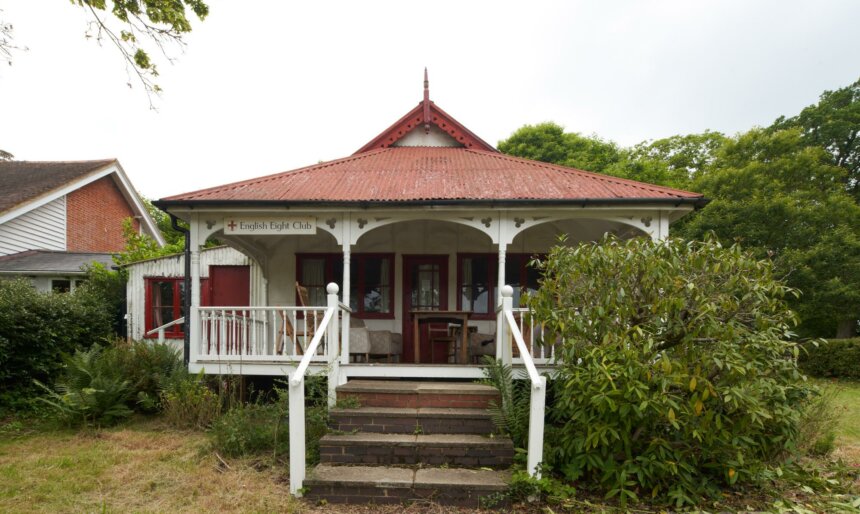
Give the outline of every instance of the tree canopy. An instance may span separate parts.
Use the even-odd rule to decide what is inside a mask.
[[[700,192],[712,201],[707,207],[682,219],[673,228],[673,233],[694,241],[713,233],[723,244],[739,243],[759,257],[772,259],[777,273],[803,294],[791,303],[802,319],[801,332],[811,336],[851,336],[856,332],[860,311],[860,134],[860,79],[847,87],[823,93],[818,101],[795,116],[778,118],[772,125],[732,136],[710,131],[651,140],[626,148],[596,136],[585,137],[567,132],[554,122],[523,126],[497,147],[505,153],[657,184]]]
[[[100,43],[105,40],[117,48],[130,73],[135,76],[148,95],[160,92],[160,88],[154,81],[159,72],[152,54],[154,50],[171,60],[171,47],[184,45],[183,37],[192,30],[188,9],[201,21],[209,14],[209,6],[202,0],[69,0],[73,4],[81,7],[88,14],[89,24],[85,34],[87,38],[93,38]],[[13,40],[13,25],[6,20],[0,18],[0,59],[12,64],[13,50],[20,50]],[[151,107],[153,101],[149,95]]]

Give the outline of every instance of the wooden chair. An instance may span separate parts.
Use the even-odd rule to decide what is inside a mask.
[[[304,315],[305,323],[305,330],[296,334],[297,348],[297,352],[303,353],[306,347],[314,336],[317,328],[317,324],[321,322],[325,314],[325,310],[316,310],[312,311],[305,311]],[[310,307],[309,294],[307,288],[303,287],[298,281],[295,284],[300,307]],[[304,347],[299,342],[299,337],[304,338]]]
[[[282,326],[276,351],[280,355],[283,351],[285,340],[295,341],[294,352],[295,355],[303,355],[306,347],[312,339],[316,331],[317,325],[322,319],[325,312],[316,310],[314,311],[305,311],[305,321],[304,330],[296,331],[285,311],[281,311]],[[299,301],[299,306],[304,307],[309,307],[309,296],[307,288],[301,286],[299,282],[296,282],[296,290]]]
[[[446,362],[450,362],[450,357],[456,346],[456,338],[452,333],[450,328],[447,324],[443,325],[438,323],[428,323],[428,336],[431,352],[431,362],[436,363],[436,347],[438,343],[444,343],[446,348]],[[452,354],[456,357],[456,352]]]

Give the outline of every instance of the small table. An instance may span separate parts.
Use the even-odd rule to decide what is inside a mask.
[[[411,310],[409,312],[412,317],[413,323],[413,334],[414,362],[417,364],[420,360],[420,336],[419,323],[441,322],[456,323],[461,326],[462,340],[460,350],[459,363],[466,363],[468,356],[468,321],[472,314],[471,311],[452,311],[430,310]]]

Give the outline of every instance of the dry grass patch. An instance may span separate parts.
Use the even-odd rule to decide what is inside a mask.
[[[283,466],[262,466],[250,460],[232,460],[227,469],[213,454],[205,451],[206,441],[204,434],[193,432],[179,432],[156,421],[147,421],[121,428],[75,433],[55,432],[34,434],[0,442],[0,512],[82,512],[105,511],[160,512],[298,512],[301,504],[291,499]]]

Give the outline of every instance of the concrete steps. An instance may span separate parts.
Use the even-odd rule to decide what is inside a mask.
[[[338,408],[330,411],[333,428],[339,432],[324,436],[320,442],[320,463],[303,483],[309,490],[304,496],[311,500],[324,500],[334,503],[400,503],[429,500],[446,505],[478,507],[483,496],[501,496],[507,490],[510,474],[506,469],[512,464],[514,449],[509,437],[491,437],[494,427],[487,408],[491,401],[498,398],[498,392],[490,387],[472,383],[355,380],[337,388],[338,400],[352,399],[357,408]]]
[[[491,400],[499,398],[498,391],[489,386],[472,383],[366,380],[353,380],[337,388],[338,399],[354,398],[363,407],[432,408],[454,408],[487,409]]]
[[[357,433],[345,435],[325,435],[320,442],[320,458],[322,463],[339,464],[412,465],[416,464],[453,466],[458,467],[482,467],[507,468],[512,464],[514,452],[511,440],[506,437],[490,437],[468,434],[448,434],[424,435],[373,433]]]
[[[456,433],[482,435],[488,435],[494,432],[495,428],[489,413],[486,409],[424,407],[418,408],[383,407],[364,406],[354,409],[337,408],[330,411],[333,429],[344,432],[366,432],[396,434],[447,434]]]
[[[511,476],[507,471],[472,469],[443,469],[439,468],[419,469],[396,467],[358,466],[335,466],[320,464],[309,475],[304,484],[310,489],[304,497],[312,501],[326,500],[331,503],[351,503],[397,504],[418,501],[432,501],[442,504],[469,507],[479,506],[482,498],[505,493]]]

